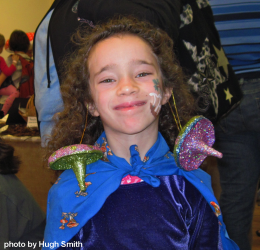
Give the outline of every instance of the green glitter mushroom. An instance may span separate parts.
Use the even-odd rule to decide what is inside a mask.
[[[86,165],[90,164],[97,161],[103,157],[103,153],[99,147],[82,144],[74,144],[76,145],[66,146],[56,151],[49,157],[48,162],[51,169],[56,170],[61,170],[72,169],[75,174],[80,187],[81,193],[86,191],[85,181],[86,171]]]

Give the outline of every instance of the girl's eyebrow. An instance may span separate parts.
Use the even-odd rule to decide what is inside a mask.
[[[154,63],[143,60],[135,59],[133,60],[132,60],[128,63],[131,64],[136,65],[140,65],[144,64],[154,66],[155,67]]]
[[[100,69],[97,73],[94,74],[94,78],[95,77],[105,71],[112,69],[116,67],[116,64],[109,64],[107,65],[106,65]]]
[[[155,67],[154,63],[143,60],[135,59],[134,59],[130,61],[129,64],[134,65],[141,65],[145,64],[146,65],[150,65],[154,67]],[[116,64],[109,64],[107,65],[106,65],[99,70],[95,75],[94,73],[94,77],[95,77],[105,71],[115,68],[118,65]]]

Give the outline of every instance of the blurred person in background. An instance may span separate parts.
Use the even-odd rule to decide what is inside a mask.
[[[4,117],[8,112],[11,107],[14,100],[16,98],[19,96],[19,92],[14,86],[10,80],[12,78],[7,78],[7,77],[12,75],[16,70],[16,66],[19,59],[18,55],[15,54],[10,56],[11,61],[11,65],[8,67],[6,63],[4,58],[0,56],[0,93],[1,97],[3,95],[8,96],[4,103],[4,104],[0,112],[0,119]],[[4,36],[0,33],[0,55],[2,52],[5,44],[5,40]]]
[[[20,56],[26,60],[29,61],[31,60],[29,56],[27,54],[28,51],[30,46],[30,42],[28,37],[24,31],[19,30],[15,30],[11,33],[9,41],[9,49],[14,53]],[[21,80],[22,72],[22,64],[20,59],[19,59],[16,66],[17,69],[16,70],[12,75],[12,79],[14,84],[17,89],[18,87],[19,89]],[[11,64],[11,59],[12,58],[8,57],[7,62],[8,66],[9,65]]]
[[[0,233],[0,249],[11,249],[19,249],[21,248],[15,247],[6,248],[5,244],[9,242],[14,243],[19,242],[24,242],[27,247],[22,247],[21,249],[29,249],[28,242],[33,243],[37,243],[35,249],[40,249],[39,242],[43,240],[43,237],[45,225],[45,215],[33,197],[19,179],[15,175],[19,170],[20,161],[14,154],[14,148],[6,143],[0,138]]]
[[[223,158],[218,160],[218,165],[222,192],[220,199],[220,205],[230,238],[234,240],[239,246],[241,250],[247,250],[251,249],[251,239],[250,232],[252,225],[253,214],[258,180],[260,176],[260,88],[260,0],[210,0],[214,15],[216,27],[221,38],[221,42],[229,61],[235,72],[243,92],[243,98],[238,107],[229,114],[226,118],[222,119],[216,127],[216,139],[215,148],[219,151],[223,153]],[[231,102],[234,96],[229,95]]]

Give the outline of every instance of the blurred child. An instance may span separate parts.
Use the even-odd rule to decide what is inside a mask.
[[[19,170],[20,161],[14,154],[14,148],[0,139],[0,214],[1,212],[0,221],[0,229],[1,233],[0,240],[0,249],[30,249],[29,244],[34,245],[36,249],[40,249],[38,242],[43,240],[43,236],[45,224],[45,215],[33,197],[21,182],[15,175]],[[17,247],[19,242],[24,244],[24,247]],[[12,247],[12,244],[17,244]]]
[[[179,133],[171,111],[174,106],[171,92],[175,97],[176,103],[181,123],[185,124],[191,116],[193,108],[192,98],[185,86],[181,69],[173,53],[173,42],[165,32],[147,23],[130,18],[120,18],[96,27],[90,32],[79,31],[77,41],[79,48],[69,60],[65,61],[66,76],[61,88],[64,104],[64,111],[60,113],[48,145],[49,154],[61,147],[79,143],[85,126],[85,120],[88,120],[83,140],[83,144],[95,144],[104,150],[104,158],[87,166],[85,183],[87,190],[84,195],[78,191],[77,181],[72,170],[64,171],[50,191],[48,199],[47,222],[45,233],[45,248],[76,249],[157,249],[237,249],[236,244],[228,238],[219,208],[210,186],[210,177],[200,169],[189,172],[177,167],[171,150]]]
[[[11,56],[12,60],[12,64],[8,67],[3,57],[0,56],[0,95],[5,95],[9,97],[6,99],[1,111],[0,112],[0,119],[4,117],[8,112],[11,107],[14,100],[16,98],[19,96],[19,92],[11,83],[11,81],[5,81],[7,77],[12,75],[16,70],[16,66],[19,59],[18,55],[15,54]],[[5,45],[5,40],[4,36],[0,33],[0,54],[2,53],[4,45]]]
[[[24,59],[28,61],[30,61],[31,60],[29,56],[27,54],[28,51],[30,46],[30,42],[28,37],[24,31],[19,30],[15,30],[11,33],[9,41],[9,49],[20,56]],[[12,74],[12,79],[16,88],[19,88],[21,83],[22,71],[22,64],[20,58],[17,63],[17,68],[13,75]],[[9,57],[7,61],[8,64],[11,64],[10,57]]]

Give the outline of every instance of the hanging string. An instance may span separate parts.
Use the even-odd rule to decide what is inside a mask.
[[[169,105],[173,116],[176,124],[177,126],[178,131],[181,132],[179,131],[183,129],[182,128],[179,117],[176,104],[173,92],[172,90],[172,95],[174,107],[176,112],[176,116],[169,102],[168,103]],[[177,115],[177,119],[176,117]]]
[[[176,119],[175,115],[169,102],[168,103],[170,108],[174,119],[177,126],[178,131],[180,132],[180,127],[179,129],[178,123]]]
[[[80,142],[81,145],[82,143],[82,142],[85,132],[87,125],[88,111],[88,104],[87,107],[87,113],[86,118],[85,125],[82,135]]]

